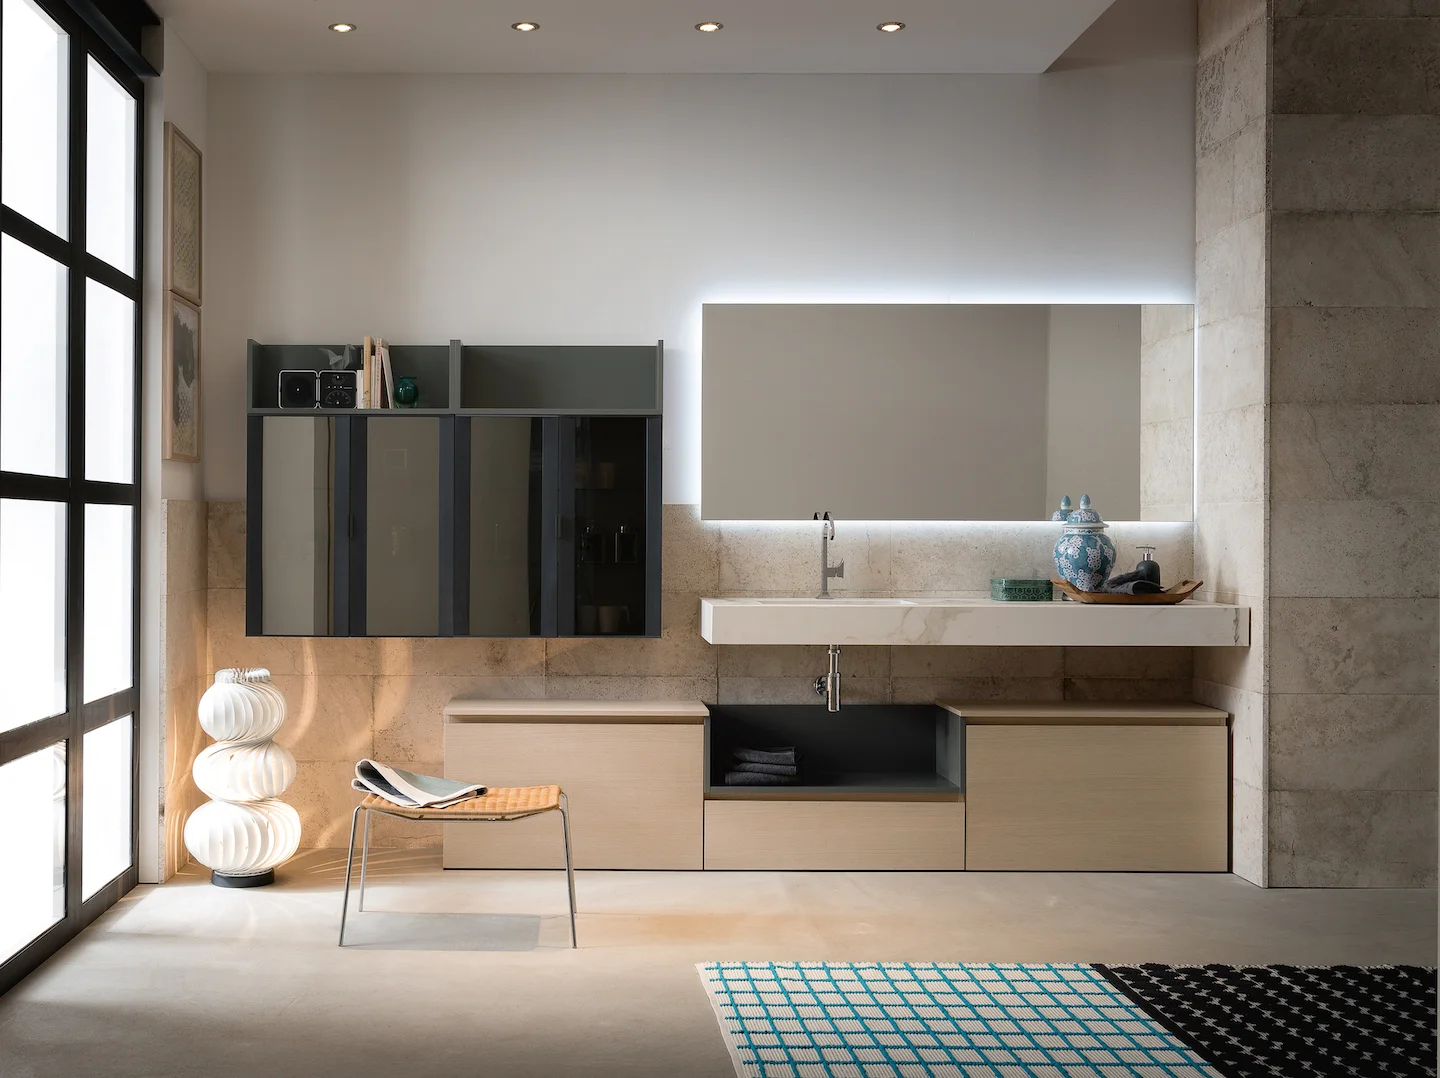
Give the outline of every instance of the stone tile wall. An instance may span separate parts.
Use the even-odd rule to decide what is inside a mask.
[[[1437,654],[1440,650],[1435,545],[1440,533],[1440,172],[1440,9],[1433,4],[1276,0],[1271,29],[1270,190],[1270,577],[1270,883],[1299,886],[1433,886],[1436,858]]]
[[[348,781],[356,758],[370,754],[418,770],[439,771],[443,765],[442,705],[456,695],[469,694],[516,698],[699,699],[708,702],[816,702],[810,683],[826,664],[821,647],[712,647],[699,636],[699,599],[706,594],[808,594],[818,586],[818,535],[814,525],[704,524],[695,505],[665,506],[661,639],[497,640],[247,638],[244,634],[244,503],[211,502],[209,554],[209,667],[267,665],[290,702],[290,718],[278,737],[298,758],[299,778],[286,797],[301,813],[306,848],[344,845],[353,800]],[[1188,699],[1193,685],[1191,649],[899,648],[846,648],[841,663],[849,702],[929,702],[946,697],[1025,699]],[[834,556],[847,562],[840,593],[987,595],[990,576],[1045,570],[1057,530],[1049,524],[848,525],[840,521]],[[1194,566],[1190,523],[1144,523],[1114,528],[1123,563],[1136,561],[1138,543],[1154,544],[1167,579],[1190,575]],[[439,829],[377,820],[374,840],[383,845],[433,845]]]
[[[1197,653],[1195,696],[1235,713],[1233,822],[1236,871],[1257,882],[1276,885],[1409,886],[1434,884],[1436,859],[1437,654],[1440,650],[1435,543],[1440,528],[1440,188],[1440,11],[1433,3],[1348,0],[1201,0],[1197,95],[1198,499],[1195,564],[1208,596],[1252,606],[1252,648]]]
[[[1147,304],[1141,306],[1141,519],[1147,521],[1187,520],[1193,517],[1195,386],[1194,378],[1195,312],[1190,304]]]
[[[190,859],[183,840],[183,829],[191,811],[206,799],[194,784],[190,768],[197,754],[211,741],[200,728],[197,717],[198,698],[209,683],[208,654],[207,510],[204,502],[181,500],[162,501],[164,547],[160,637],[164,644],[160,658],[161,772],[163,783],[160,798],[163,839],[155,877],[164,882]]]
[[[1196,655],[1194,697],[1233,714],[1232,853],[1235,872],[1262,885],[1267,879],[1268,774],[1267,769],[1267,481],[1267,247],[1266,178],[1268,22],[1266,0],[1200,0],[1197,76],[1196,274],[1198,474],[1196,524],[1196,575],[1206,583],[1199,597],[1249,606],[1252,612],[1250,649],[1200,649]]]

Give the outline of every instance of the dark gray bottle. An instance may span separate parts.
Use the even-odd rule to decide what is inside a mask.
[[[1142,557],[1136,566],[1135,572],[1142,574],[1142,578],[1157,585],[1161,585],[1161,568],[1151,555],[1156,548],[1152,546],[1139,546],[1138,549],[1142,551]]]

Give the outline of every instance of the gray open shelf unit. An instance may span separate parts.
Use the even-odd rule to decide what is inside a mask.
[[[629,416],[660,416],[663,402],[663,342],[639,346],[541,345],[468,345],[453,339],[445,345],[389,345],[394,377],[414,377],[420,393],[416,409],[394,409],[394,414]],[[278,374],[283,370],[360,369],[362,346],[355,344],[307,345],[273,345],[247,341],[247,407],[251,414],[296,414],[278,407]]]
[[[718,705],[710,705],[705,732],[705,798],[743,800],[814,800],[955,801],[963,792],[963,719],[936,705],[846,704],[839,713],[829,713],[824,705]],[[768,749],[777,746],[795,746],[800,757],[798,781],[795,785],[729,786],[723,782],[735,748]]]

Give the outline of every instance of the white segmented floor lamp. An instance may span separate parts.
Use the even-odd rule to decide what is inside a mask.
[[[267,669],[226,669],[216,672],[214,683],[202,696],[199,706],[199,724],[217,742],[200,753],[192,768],[198,788],[213,800],[199,807],[187,820],[183,837],[192,856],[212,870],[212,883],[225,887],[255,887],[275,882],[274,868],[295,854],[300,836],[300,820],[294,808],[277,799],[294,781],[297,763],[289,750],[271,740],[286,718],[285,696],[272,684]]]

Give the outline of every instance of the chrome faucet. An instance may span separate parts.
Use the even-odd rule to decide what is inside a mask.
[[[815,693],[826,697],[828,711],[832,713],[839,712],[841,708],[841,678],[839,667],[840,646],[831,643],[828,649],[828,674],[816,678],[814,683]]]
[[[822,514],[818,512],[814,513],[812,519],[822,522],[821,565],[821,587],[816,599],[832,599],[828,585],[831,578],[844,578],[844,563],[843,559],[833,567],[828,562],[828,544],[835,539],[835,528],[829,510]]]

